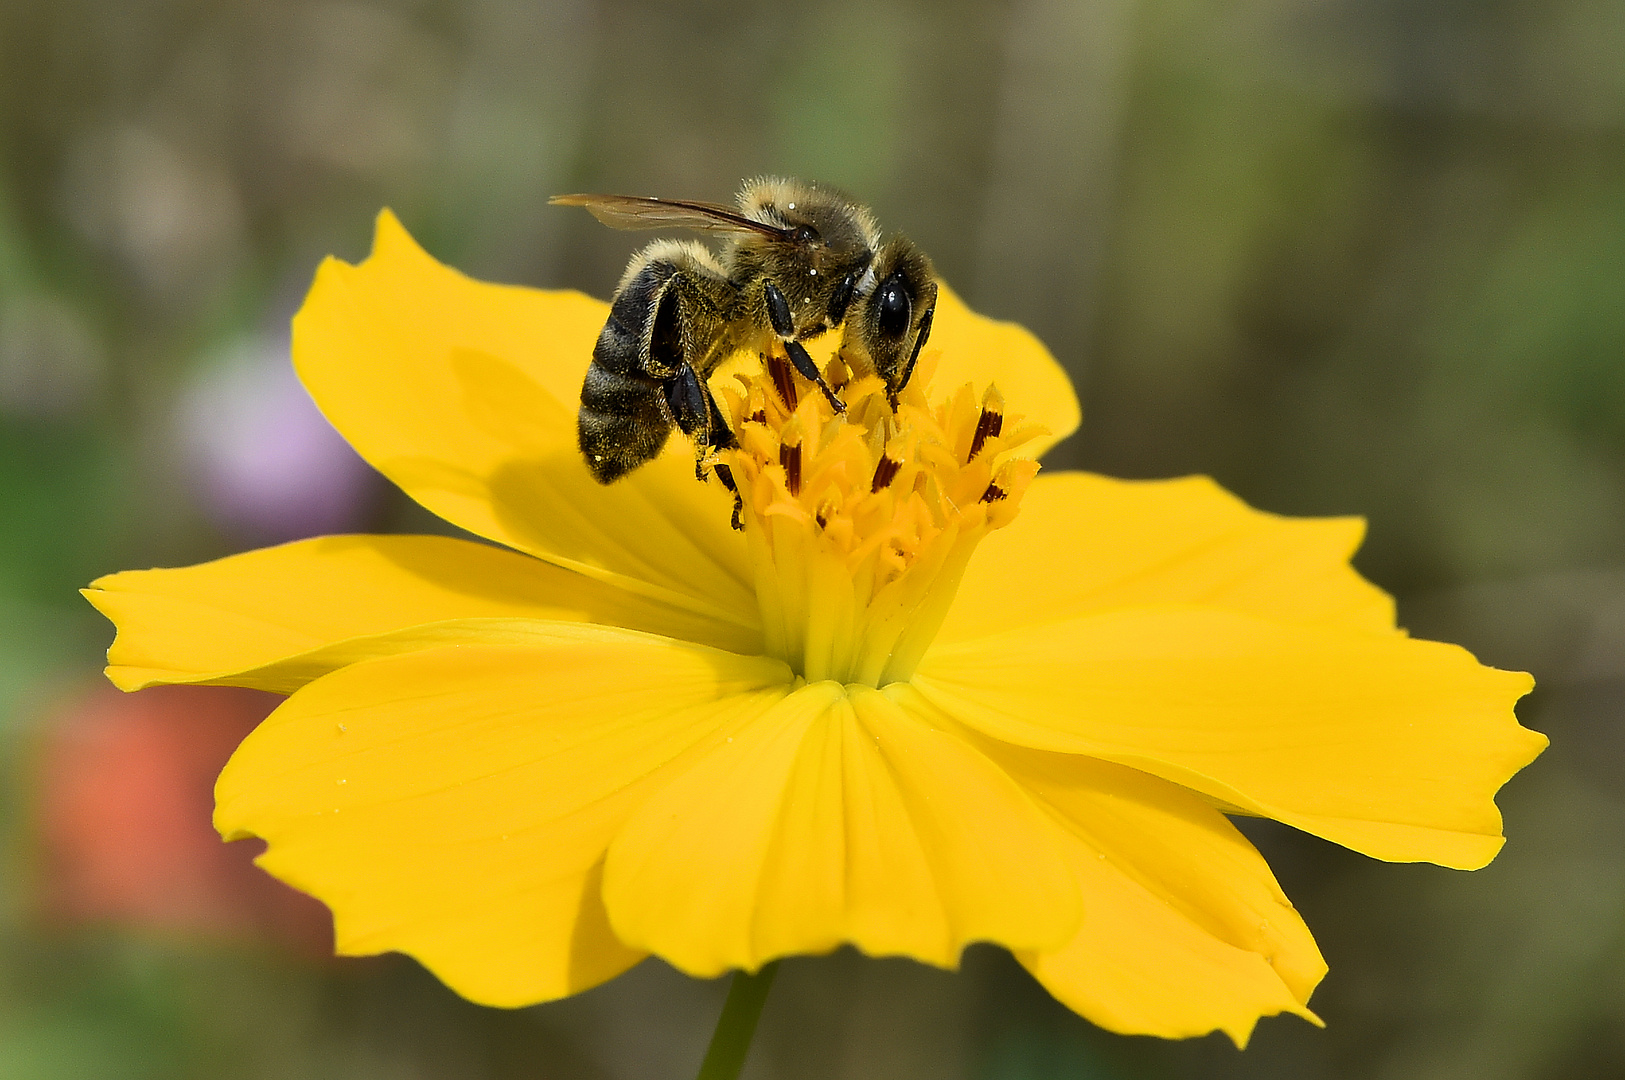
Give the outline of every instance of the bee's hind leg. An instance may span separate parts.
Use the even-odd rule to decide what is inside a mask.
[[[718,478],[733,495],[734,503],[731,521],[732,528],[737,531],[742,531],[745,527],[742,519],[743,511],[743,500],[729,466],[724,463],[718,462],[713,465]]]
[[[738,447],[738,442],[722,413],[709,387],[702,382],[709,415],[706,437],[698,441],[696,465],[697,477],[702,480],[706,479],[705,470],[715,464],[720,475],[728,467],[717,463],[722,451]]]
[[[694,442],[696,449],[695,478],[702,481],[708,480],[707,471],[716,459],[718,452],[738,445],[710,389],[692,366],[686,365],[664,385],[665,398],[673,419],[680,430]]]
[[[725,420],[709,386],[701,380],[708,411],[709,431],[702,455],[696,466],[701,474],[708,465],[713,469],[719,480],[732,495],[734,503],[731,520],[732,528],[737,531],[743,531],[743,500],[729,465],[719,459],[722,451],[738,447],[739,443]]]

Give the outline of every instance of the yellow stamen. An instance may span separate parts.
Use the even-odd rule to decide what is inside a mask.
[[[842,415],[794,372],[785,356],[774,354],[757,371],[735,374],[736,384],[719,388],[740,447],[722,454],[740,493],[742,519],[752,554],[768,649],[809,681],[832,680],[878,686],[909,678],[946,615],[967,562],[982,537],[1013,520],[1038,464],[1020,453],[1043,428],[1008,422],[1001,393],[989,386],[978,406],[972,386],[959,387],[944,401],[929,397],[932,363],[925,357],[893,410],[883,382],[874,376],[853,377],[836,356],[825,373],[848,407]]]

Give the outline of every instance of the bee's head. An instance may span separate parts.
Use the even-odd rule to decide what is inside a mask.
[[[879,230],[868,210],[834,188],[801,181],[767,178],[747,182],[739,194],[739,206],[744,216],[787,231],[783,239],[751,235],[740,239],[734,253],[735,272],[747,277],[761,276],[773,282],[789,301],[800,336],[806,340],[843,321],[879,246]]]
[[[858,294],[848,315],[845,342],[849,354],[861,363],[865,362],[886,384],[893,398],[907,385],[920,352],[929,335],[937,297],[937,286],[930,259],[917,247],[904,237],[893,237],[881,249],[859,282]]]

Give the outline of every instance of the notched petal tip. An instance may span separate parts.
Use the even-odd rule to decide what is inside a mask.
[[[372,255],[376,256],[382,252],[404,251],[427,255],[401,222],[391,207],[386,206],[381,208],[375,218],[375,228]]]
[[[1114,760],[1387,861],[1425,861],[1466,869],[1487,864],[1501,845],[1501,819],[1492,796],[1539,753],[1546,739],[1517,725],[1512,704],[1531,685],[1528,675],[1486,669],[1459,647],[1383,633],[1283,622],[1193,605],[1162,605],[1106,611],[937,650],[923,664],[914,685],[936,705],[975,729],[1012,744]]]

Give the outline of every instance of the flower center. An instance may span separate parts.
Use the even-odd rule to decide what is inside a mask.
[[[1040,467],[1019,450],[1045,429],[1005,417],[1003,398],[993,385],[978,399],[969,383],[939,401],[928,396],[935,357],[923,357],[916,372],[894,404],[879,377],[856,378],[837,353],[823,372],[847,407],[842,414],[778,352],[717,387],[740,446],[717,457],[731,472],[741,503],[739,512],[749,543],[768,653],[782,659],[809,682],[829,679],[878,687],[910,677],[948,612],[967,562],[983,536],[1015,519],[1022,494]]]

